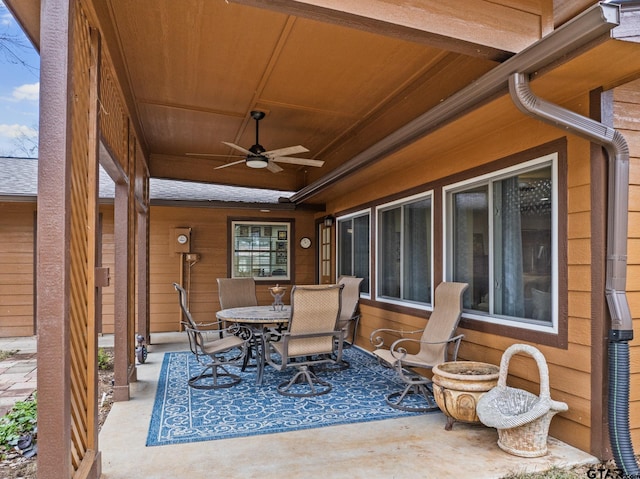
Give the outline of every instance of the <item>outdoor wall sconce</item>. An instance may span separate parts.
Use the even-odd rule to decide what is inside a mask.
[[[333,216],[329,215],[324,217],[324,226],[328,228],[330,228],[333,224],[335,219]]]

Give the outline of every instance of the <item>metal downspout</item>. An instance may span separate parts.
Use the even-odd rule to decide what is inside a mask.
[[[528,76],[523,73],[515,73],[509,79],[509,88],[512,99],[519,110],[526,114],[603,146],[608,156],[607,250],[607,260],[605,294],[611,318],[611,329],[609,335],[609,430],[611,446],[617,466],[629,477],[640,475],[640,470],[634,456],[629,429],[629,361],[628,342],[633,339],[632,318],[626,294],[628,201],[629,191],[629,150],[623,135],[616,130],[601,123],[536,97],[530,89]]]

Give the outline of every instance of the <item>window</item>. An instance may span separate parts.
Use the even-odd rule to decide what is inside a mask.
[[[431,304],[432,282],[432,199],[430,194],[416,196],[382,206],[377,209],[378,236],[377,249],[377,299],[390,302],[411,303],[415,307],[425,307]]]
[[[232,269],[232,278],[253,277],[257,279],[266,278],[285,280],[290,280],[290,223],[278,222],[269,223],[255,222],[232,221],[232,242],[233,248]]]
[[[519,323],[518,326],[533,329],[547,330],[556,328],[557,280],[556,262],[557,252],[557,153],[521,165],[445,188],[446,202],[448,211],[445,244],[446,250],[446,276],[449,280],[466,282],[470,285],[463,297],[463,305],[469,317],[507,324]]]
[[[345,217],[339,218],[337,222],[337,230],[338,238],[337,242],[338,252],[338,275],[354,276],[363,278],[361,285],[361,292],[368,295],[370,291],[370,213],[368,212],[361,212]]]

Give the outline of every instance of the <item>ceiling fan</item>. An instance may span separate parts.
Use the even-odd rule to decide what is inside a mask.
[[[275,163],[283,163],[319,167],[323,166],[324,162],[322,160],[298,158],[287,156],[302,153],[310,151],[301,145],[288,147],[275,150],[267,151],[259,142],[259,121],[264,118],[265,113],[260,111],[250,111],[251,117],[256,121],[256,137],[255,144],[248,149],[242,147],[230,142],[221,142],[224,144],[238,151],[242,152],[245,156],[243,159],[216,167],[215,169],[219,169],[224,168],[245,162],[248,167],[255,168],[266,168],[270,171],[276,173],[282,171],[282,168]],[[215,156],[204,154],[200,155],[196,154],[187,154],[191,156]]]

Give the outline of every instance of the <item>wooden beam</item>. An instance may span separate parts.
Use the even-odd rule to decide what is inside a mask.
[[[364,2],[357,0],[232,0],[236,3],[271,10],[278,12],[399,38],[410,41],[421,43],[451,51],[498,61],[503,61],[541,38],[543,26],[546,22],[542,17],[542,13],[533,9],[516,8],[510,5],[484,0],[467,0],[463,9],[456,2],[443,2],[439,0],[422,0],[418,9],[415,5],[395,0],[371,0]]]

